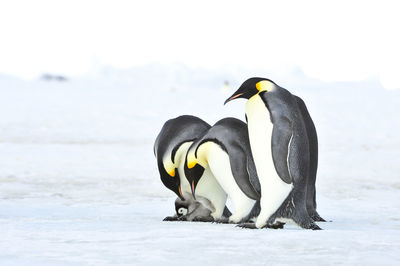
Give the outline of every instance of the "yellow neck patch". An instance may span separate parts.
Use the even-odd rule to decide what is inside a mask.
[[[190,169],[196,166],[196,164],[198,164],[204,168],[208,168],[208,164],[207,160],[210,142],[207,142],[202,144],[198,147],[197,154],[197,158],[195,155],[195,150],[193,149],[188,151],[187,158],[187,165],[189,169]]]
[[[166,172],[172,177],[176,176],[175,175],[175,168],[176,168],[175,164],[171,161],[170,157],[166,156],[163,161],[163,165]]]
[[[168,170],[168,174],[172,177],[175,177],[175,168],[171,169],[169,172]]]
[[[259,82],[256,85],[256,87],[259,92],[265,91],[269,92],[273,90],[275,85],[271,82],[267,80],[263,80]]]
[[[188,161],[187,165],[189,169],[190,169],[194,167],[196,167],[194,166],[198,163],[195,161]]]
[[[189,150],[187,156],[187,167],[190,169],[194,167],[197,163],[197,162],[193,149],[191,150]]]

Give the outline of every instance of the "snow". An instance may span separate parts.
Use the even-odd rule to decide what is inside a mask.
[[[219,265],[277,265],[284,264],[307,265],[397,265],[400,259],[400,156],[399,121],[400,91],[386,91],[374,80],[356,83],[324,83],[297,75],[274,80],[305,100],[316,124],[320,143],[320,157],[317,181],[317,198],[319,214],[332,222],[319,223],[324,231],[306,231],[289,224],[284,230],[245,230],[229,225],[175,222],[161,222],[164,217],[173,214],[175,196],[160,183],[152,148],[155,137],[167,119],[183,114],[197,115],[212,124],[227,115],[244,119],[244,101],[239,100],[223,107],[223,102],[247,76],[233,74],[225,78],[225,72],[214,76],[207,82],[207,73],[198,75],[191,84],[189,76],[194,73],[188,70],[181,78],[174,78],[176,71],[170,73],[168,82],[164,84],[165,75],[153,78],[146,70],[134,79],[126,72],[111,70],[98,76],[70,79],[65,82],[35,80],[23,81],[5,76],[0,77],[0,203],[0,265]],[[230,90],[223,89],[224,79],[231,82]]]

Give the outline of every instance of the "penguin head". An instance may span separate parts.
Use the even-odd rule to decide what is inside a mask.
[[[227,99],[224,103],[225,104],[230,101],[237,98],[242,98],[249,99],[255,95],[259,94],[261,92],[269,92],[273,90],[275,88],[276,84],[272,81],[268,79],[264,78],[257,77],[253,77],[246,80],[232,96]]]
[[[177,216],[180,217],[186,215],[188,213],[188,209],[184,206],[182,206],[177,209],[176,210]]]
[[[208,163],[205,159],[204,152],[199,153],[199,145],[197,148],[193,147],[190,148],[187,153],[186,158],[184,169],[186,177],[191,187],[193,197],[196,199],[195,196],[195,190],[199,181],[200,181],[206,167],[207,168],[208,167]]]
[[[173,152],[171,157],[167,156],[163,158],[161,165],[159,165],[160,174],[161,180],[166,187],[171,190],[182,200],[184,200],[184,198],[181,189],[179,172],[177,170],[177,165],[175,161],[171,159],[173,159]]]
[[[175,205],[176,215],[179,217],[186,215],[188,213],[188,209],[189,207],[187,203],[186,205],[186,202],[179,200],[179,198],[175,201]]]

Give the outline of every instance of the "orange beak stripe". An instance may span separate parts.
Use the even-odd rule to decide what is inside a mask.
[[[181,192],[181,187],[179,185],[178,189],[179,193],[183,199],[182,190]]]
[[[241,94],[238,94],[234,96],[233,95],[230,99],[229,97],[229,101],[230,101],[242,95],[244,93],[239,93]]]

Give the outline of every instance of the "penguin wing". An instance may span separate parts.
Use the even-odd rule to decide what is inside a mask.
[[[261,187],[257,173],[254,161],[252,155],[250,147],[250,144],[248,148],[248,151],[250,153],[246,156],[247,160],[247,171],[249,175],[249,180],[254,189],[260,197],[261,195]]]
[[[290,175],[288,162],[289,148],[290,143],[292,136],[292,131],[293,133],[292,126],[290,120],[285,117],[283,117],[274,123],[271,142],[272,150],[272,155],[275,168],[279,176],[284,182],[288,184],[292,183],[292,179]]]
[[[231,170],[236,182],[243,192],[250,198],[256,200],[260,199],[260,195],[257,191],[261,191],[260,183],[256,174],[255,169],[252,171],[254,167],[248,165],[252,162],[248,158],[248,157],[245,151],[238,145],[232,145],[229,147]]]

